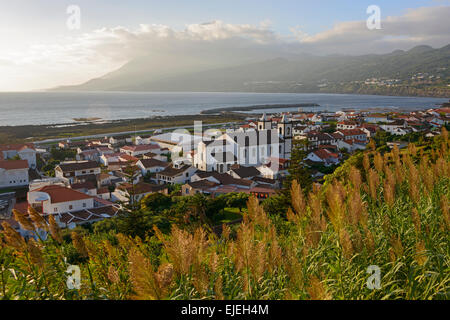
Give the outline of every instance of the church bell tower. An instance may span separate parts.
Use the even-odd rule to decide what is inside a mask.
[[[292,128],[293,126],[291,121],[287,119],[286,115],[283,115],[283,116],[280,123],[278,123],[278,133],[280,138],[283,139],[282,146],[283,144],[283,154],[280,154],[280,157],[282,157],[286,159],[290,159],[291,155],[292,146],[293,132]]]

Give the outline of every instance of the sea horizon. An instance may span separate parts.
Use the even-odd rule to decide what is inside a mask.
[[[150,118],[158,116],[195,115],[207,110],[226,107],[244,107],[264,105],[315,103],[320,107],[303,108],[304,111],[336,111],[342,109],[349,109],[362,110],[369,109],[378,110],[418,110],[430,108],[448,101],[444,98],[397,96],[365,95],[355,94],[309,93],[263,93],[241,92],[157,92],[113,91],[88,91],[72,92],[31,91],[27,92],[0,92],[0,126],[41,125],[48,125],[78,123],[75,119],[88,119],[93,118],[104,121]],[[296,106],[278,109],[267,109],[261,112],[272,113],[297,110]],[[251,111],[256,113],[260,110],[256,109]],[[30,109],[34,112],[30,118]]]

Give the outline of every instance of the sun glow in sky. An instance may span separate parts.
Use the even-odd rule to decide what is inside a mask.
[[[271,1],[263,0],[230,0],[226,1],[206,0],[168,0],[164,1],[132,0],[125,1],[115,0],[35,0],[4,1],[0,13],[0,91],[27,91],[81,83],[113,71],[134,58],[156,51],[159,55],[172,54],[183,54],[185,48],[192,48],[201,43],[222,52],[225,47],[229,54],[222,59],[228,59],[236,49],[246,43],[247,53],[265,51],[267,56],[275,57],[288,51],[292,53],[308,52],[316,54],[352,54],[383,53],[398,49],[408,49],[416,45],[425,44],[440,47],[450,43],[450,1],[422,0],[395,1],[379,0],[374,2],[365,0],[351,1],[318,0],[314,1],[292,0]],[[370,31],[366,28],[367,7],[373,4],[380,6],[382,18],[382,30]],[[80,7],[80,29],[70,30],[67,26],[69,4]]]

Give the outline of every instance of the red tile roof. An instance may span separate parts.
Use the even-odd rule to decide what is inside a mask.
[[[15,150],[20,151],[24,149],[29,148],[34,150],[35,148],[33,144],[7,144],[5,145],[0,145],[0,151],[10,151]]]
[[[137,162],[139,159],[135,157],[131,156],[127,154],[121,154],[120,156],[120,160],[128,162],[129,161],[133,162]]]
[[[346,136],[359,135],[365,135],[365,132],[360,129],[342,129],[338,131]]]
[[[26,160],[0,160],[0,168],[2,168],[6,170],[28,169],[28,161]]]
[[[319,158],[324,159],[334,158],[338,158],[338,155],[329,151],[325,149],[319,149],[315,151],[314,150],[314,154],[316,154]]]
[[[162,191],[168,188],[164,185],[149,184],[144,182],[140,182],[140,183],[134,185],[134,191],[135,195],[145,194],[150,193],[154,193]],[[117,188],[126,191],[130,194],[133,192],[133,187],[131,184],[127,183],[123,183]]]
[[[59,203],[66,202],[75,201],[79,200],[92,199],[93,197],[72,189],[60,186],[54,185],[46,186],[36,190],[35,191],[43,192],[49,194],[51,199],[51,203]]]
[[[144,151],[157,149],[161,148],[157,145],[138,145],[134,146],[125,146],[120,149],[136,152],[137,151]]]

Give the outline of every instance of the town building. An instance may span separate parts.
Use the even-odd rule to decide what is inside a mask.
[[[15,160],[27,160],[29,168],[34,169],[36,168],[36,150],[33,144],[8,144],[4,145],[0,145],[0,160],[5,160],[18,158]]]
[[[160,172],[156,173],[156,179],[158,182],[158,184],[167,184],[171,185],[176,184],[184,184],[190,181],[191,177],[196,173],[197,169],[188,164],[180,163],[176,163],[178,164],[173,163]]]
[[[292,123],[285,115],[280,119],[276,129],[272,129],[272,121],[264,114],[258,122],[256,130],[238,131],[227,132],[214,141],[201,141],[198,145],[197,151],[194,157],[194,166],[198,169],[204,171],[216,171],[222,173],[229,171],[233,165],[237,164],[245,166],[252,166],[264,164],[271,157],[278,157],[290,159],[292,147],[293,129]]]
[[[100,174],[101,170],[100,166],[97,162],[93,161],[86,161],[84,162],[76,162],[64,163],[56,166],[55,170],[55,174],[57,177],[61,177],[69,179],[70,183],[74,183],[75,177]]]
[[[0,160],[0,188],[18,187],[25,186],[29,185],[29,166],[27,160]]]

